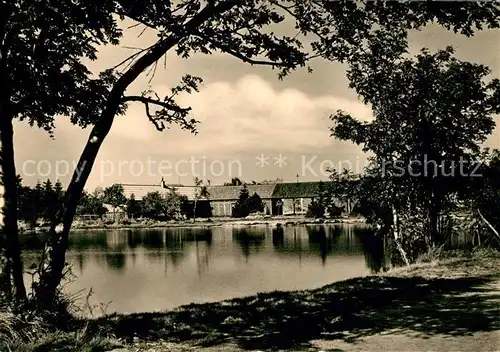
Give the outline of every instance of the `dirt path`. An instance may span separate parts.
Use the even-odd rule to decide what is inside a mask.
[[[355,343],[347,343],[343,341],[317,341],[314,344],[318,351],[345,351],[353,352],[368,351],[372,352],[413,351],[434,351],[439,352],[443,351],[464,352],[493,352],[500,351],[500,331],[491,332],[475,333],[470,336],[449,337],[445,335],[441,336],[434,336],[425,339],[396,333],[384,335],[380,334],[368,337]]]
[[[462,351],[466,352],[473,351],[495,352],[500,351],[500,279],[495,279],[488,283],[478,286],[476,291],[472,293],[449,294],[458,299],[462,298],[468,302],[476,301],[479,305],[487,301],[490,308],[482,311],[475,317],[474,314],[477,307],[472,304],[468,305],[469,314],[465,313],[458,306],[456,310],[458,320],[464,320],[464,330],[468,327],[470,318],[479,320],[481,315],[491,317],[490,321],[496,329],[492,331],[482,331],[445,334],[428,335],[420,333],[416,333],[410,329],[405,330],[399,329],[390,330],[350,341],[348,338],[331,340],[321,339],[311,341],[312,346],[319,351],[347,351],[351,352],[368,351],[378,352],[403,351]],[[448,310],[453,308],[443,308]]]

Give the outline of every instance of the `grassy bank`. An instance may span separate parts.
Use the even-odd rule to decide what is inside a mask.
[[[477,331],[488,331],[500,329],[500,324],[497,318],[499,292],[493,287],[493,296],[481,296],[490,284],[500,279],[500,253],[485,250],[469,252],[458,251],[436,253],[422,262],[409,267],[396,269],[382,275],[376,275],[339,282],[314,290],[262,293],[257,295],[214,303],[188,305],[166,313],[149,313],[125,315],[114,314],[90,321],[80,321],[74,332],[45,334],[42,339],[33,338],[30,343],[16,344],[12,341],[11,346],[17,350],[32,351],[109,350],[120,345],[130,350],[174,351],[197,350],[206,347],[208,351],[253,349],[268,350],[288,349],[295,350],[315,350],[313,341],[318,340],[336,340],[351,341],[387,331],[410,331],[424,336],[443,335],[458,336]]]

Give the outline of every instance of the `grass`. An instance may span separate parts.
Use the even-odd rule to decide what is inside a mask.
[[[90,333],[86,325],[73,331],[69,331],[55,330],[43,323],[41,319],[23,319],[11,313],[0,313],[0,351],[32,352],[53,351],[108,351],[113,348],[121,345],[115,340],[95,332]]]
[[[420,258],[419,263],[412,266],[393,270],[385,274],[358,278],[332,284],[313,290],[262,293],[252,296],[205,304],[190,304],[165,313],[146,313],[125,315],[113,314],[93,320],[81,321],[77,330],[63,333],[57,332],[20,336],[12,323],[1,325],[0,335],[6,337],[11,351],[108,351],[120,343],[142,350],[169,351],[198,350],[209,345],[216,351],[229,344],[240,349],[276,350],[281,349],[303,350],[311,348],[310,341],[317,339],[340,339],[351,341],[386,331],[410,331],[424,337],[440,335],[460,336],[479,331],[492,331],[500,329],[500,324],[498,320],[500,292],[489,285],[500,277],[500,253],[486,250],[449,252],[441,250]],[[15,321],[16,317],[8,317],[7,321]]]

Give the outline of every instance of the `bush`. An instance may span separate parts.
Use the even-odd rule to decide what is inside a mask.
[[[314,197],[313,199],[309,205],[307,210],[306,217],[311,218],[320,218],[324,217],[325,209],[324,205],[319,203]]]
[[[252,213],[263,212],[265,207],[263,202],[260,196],[255,192],[251,197],[245,184],[240,193],[238,201],[234,204],[233,209],[232,216],[234,217],[241,218],[246,217]]]

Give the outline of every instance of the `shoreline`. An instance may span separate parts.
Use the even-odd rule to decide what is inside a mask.
[[[75,224],[71,227],[71,232],[95,230],[95,231],[116,230],[147,230],[177,228],[204,228],[221,227],[242,226],[246,227],[253,226],[276,226],[280,224],[283,226],[312,225],[329,225],[342,224],[346,225],[365,224],[366,222],[364,218],[353,217],[347,218],[325,219],[316,219],[300,217],[285,217],[281,218],[253,219],[217,219],[209,221],[205,219],[194,222],[190,221],[159,221],[142,223],[122,224]],[[25,229],[20,233],[27,234],[47,233],[49,227],[38,227],[32,230]]]
[[[446,298],[451,294],[461,298],[464,293],[484,295],[484,287],[500,279],[500,251],[480,251],[471,252],[459,251],[445,252],[437,259],[391,270],[387,272],[335,282],[316,289],[264,292],[253,295],[210,303],[189,304],[164,312],[125,314],[111,314],[88,321],[89,331],[106,331],[116,338],[123,351],[146,351],[152,348],[156,351],[186,351],[185,348],[203,351],[241,351],[250,349],[267,350],[310,350],[311,345],[331,345],[332,334],[337,342],[361,341],[366,336],[376,335],[380,330],[407,329],[422,333],[433,330],[428,326],[429,309],[435,310],[433,321],[444,321],[435,334],[452,332],[461,327],[462,320],[455,321],[457,307],[462,309],[462,316],[472,316],[479,321],[477,325],[468,326],[469,330],[484,329],[483,323],[486,318],[490,319],[491,307],[496,303],[473,296],[468,298],[473,302],[484,304],[484,317],[477,317],[475,312],[471,312],[468,300],[458,307],[456,300]],[[445,309],[451,309],[452,314],[448,315]],[[445,312],[441,313],[444,304]]]
[[[264,351],[309,351],[332,350],[361,351],[372,350],[381,352],[407,346],[418,346],[417,350],[450,350],[448,345],[467,347],[462,350],[474,350],[478,343],[490,351],[497,347],[495,337],[500,330],[497,319],[498,305],[500,297],[500,251],[480,249],[471,251],[462,250],[446,251],[407,267],[400,267],[381,273],[335,282],[316,289],[266,292],[212,303],[188,304],[168,311],[127,314],[114,313],[91,319],[79,318],[63,330],[41,332],[29,341],[10,344],[11,350],[51,350],[55,351],[88,350],[131,352],[147,351],[166,352],[204,351],[209,352],[257,350]],[[471,334],[476,337],[469,341]]]

